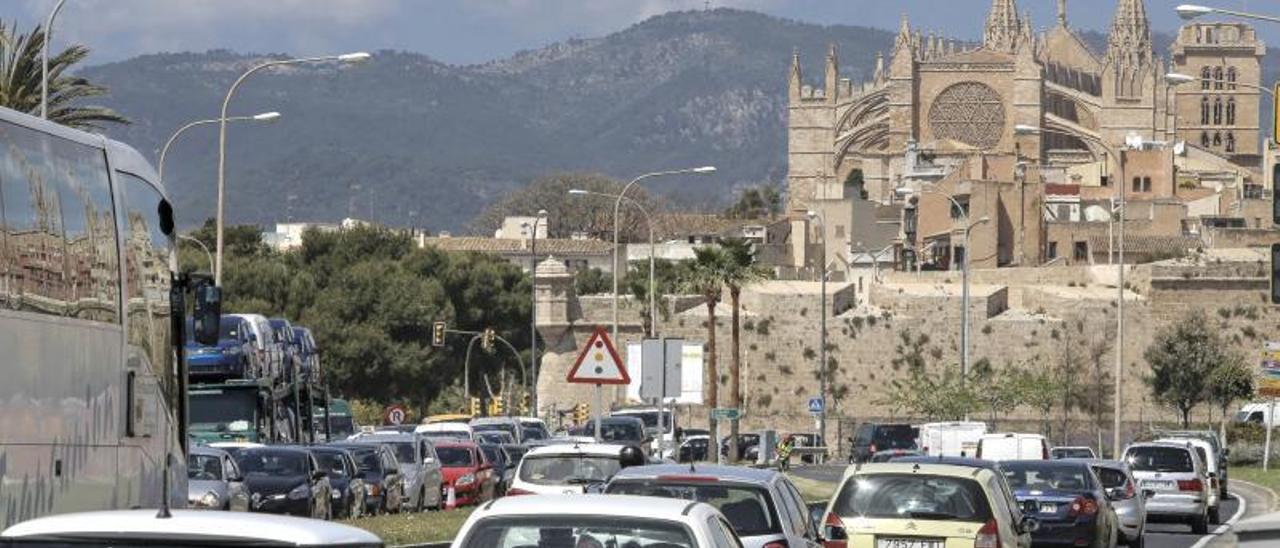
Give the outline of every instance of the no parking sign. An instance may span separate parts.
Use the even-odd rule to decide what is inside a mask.
[[[391,425],[399,425],[403,424],[407,416],[406,410],[401,405],[389,405],[384,412],[384,423]]]

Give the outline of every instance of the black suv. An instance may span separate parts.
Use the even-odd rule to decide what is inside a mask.
[[[859,463],[868,461],[876,452],[885,450],[902,449],[912,450],[916,448],[917,429],[909,424],[881,423],[862,423],[857,429],[851,440],[850,463]]]

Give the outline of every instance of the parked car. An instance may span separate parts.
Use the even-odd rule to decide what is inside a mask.
[[[1142,548],[1146,521],[1145,499],[1151,493],[1140,490],[1127,465],[1123,462],[1096,459],[1087,461],[1106,490],[1115,510],[1124,543],[1132,548]]]
[[[1204,463],[1208,497],[1207,503],[1209,507],[1209,524],[1220,524],[1220,510],[1221,498],[1218,484],[1219,478],[1219,466],[1222,461],[1215,447],[1206,440],[1197,438],[1161,438],[1154,441],[1159,442],[1177,444],[1189,444],[1194,448],[1200,461]]]
[[[260,514],[209,512],[176,509],[165,519],[157,519],[157,509],[141,509],[54,514],[17,524],[0,533],[0,546],[76,546],[84,548],[130,546],[158,546],[160,538],[165,545],[194,547],[229,546],[268,546],[310,548],[383,548],[383,542],[376,536],[362,529],[336,523],[326,523],[308,519]]]
[[[431,441],[421,434],[405,433],[394,431],[375,431],[371,433],[358,433],[349,440],[355,443],[373,443],[386,444],[395,454],[404,481],[406,509],[420,511],[427,509],[443,509],[444,505],[443,488],[444,484],[441,466]]]
[[[510,434],[517,444],[522,442],[522,432],[523,428],[518,419],[511,417],[481,417],[470,420],[469,425],[474,433],[498,431]]]
[[[188,483],[188,507],[195,509],[212,509],[236,511],[248,511],[250,502],[249,492],[244,483],[244,478],[231,455],[222,450],[204,446],[192,446],[189,451],[187,467]]]
[[[724,515],[740,538],[745,548],[786,547],[819,547],[818,530],[808,517],[808,512],[800,492],[784,474],[773,470],[728,466],[699,466],[694,469],[684,465],[667,464],[629,467],[616,473],[605,488],[606,494],[663,497],[711,504]]]
[[[250,339],[247,321],[242,318],[233,316],[223,316],[220,320],[219,338],[216,344],[207,346],[194,341],[193,319],[187,318],[185,354],[189,378],[198,381],[208,381],[212,382],[236,378],[255,378],[257,374],[254,347]]]
[[[331,487],[328,478],[310,453],[304,448],[280,446],[243,449],[235,456],[237,464],[245,476],[245,484],[249,490],[252,510],[256,512],[286,514],[327,520],[332,518]]]
[[[479,446],[485,457],[493,465],[493,476],[497,479],[494,491],[496,497],[505,495],[513,479],[517,462],[511,456],[504,445],[488,444],[479,444]]]
[[[736,535],[724,516],[710,505],[682,500],[618,495],[614,496],[570,497],[538,496],[506,497],[478,508],[470,515],[453,541],[452,548],[490,548],[496,546],[530,546],[563,547],[588,546],[714,548],[739,546]],[[617,539],[626,539],[626,543],[619,543]]]
[[[1116,545],[1119,526],[1117,516],[1107,492],[1087,462],[1075,460],[1019,460],[1002,463],[1005,475],[1025,513],[1035,516],[1041,525],[1032,535],[1034,544],[1085,546],[1092,548],[1108,548]]]
[[[1127,447],[1122,460],[1128,465],[1140,488],[1153,494],[1145,500],[1148,521],[1170,521],[1188,524],[1196,535],[1207,534],[1210,521],[1208,500],[1209,496],[1205,467],[1194,448],[1187,444],[1156,443],[1148,442],[1133,444]]]
[[[603,486],[621,467],[619,455],[624,445],[585,443],[551,445],[532,449],[526,454],[518,467],[512,484],[507,495],[560,494],[584,494],[589,486]]]
[[[367,490],[354,456],[348,449],[332,446],[315,446],[309,448],[321,468],[328,476],[332,490],[332,503],[335,507],[335,516],[342,518],[353,518],[363,516],[366,505]]]
[[[1060,459],[1096,459],[1097,457],[1092,448],[1085,446],[1061,446],[1050,449],[1050,458],[1055,460]]]
[[[682,463],[691,462],[700,462],[709,460],[709,449],[710,437],[707,435],[687,435],[681,443],[677,451],[677,461]]]
[[[1036,434],[1010,433],[995,433],[985,435],[980,438],[976,452],[975,457],[980,459],[996,461],[1019,460],[1047,460],[1051,457],[1049,443],[1043,436]]]
[[[367,443],[346,443],[332,444],[328,446],[349,450],[355,459],[361,479],[365,487],[364,507],[363,514],[376,515],[391,512],[399,512],[404,505],[405,493],[404,479],[393,451],[385,444]]]
[[[494,499],[498,481],[492,466],[478,446],[473,442],[461,440],[439,440],[435,447],[442,469],[445,489],[452,488],[455,495],[454,507],[478,504]]]
[[[858,426],[851,440],[850,463],[865,462],[878,451],[896,449],[917,449],[916,438],[918,433],[915,428],[907,424],[863,423]]]
[[[990,468],[940,464],[902,463],[865,463],[847,470],[835,495],[829,502],[823,517],[822,536],[828,543],[855,546],[955,546],[1026,548],[1030,546],[1030,534],[1039,527],[1035,518],[1022,517],[1006,504],[997,473]]]

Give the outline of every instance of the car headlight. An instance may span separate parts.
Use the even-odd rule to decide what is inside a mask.
[[[340,490],[334,489],[332,490],[331,491],[331,497],[334,499],[339,499],[342,497],[342,493]]]
[[[199,500],[200,505],[209,508],[215,508],[220,506],[220,500],[217,494],[211,491],[205,493]]]
[[[474,474],[467,474],[458,478],[455,482],[455,486],[464,486],[469,485],[474,483],[476,478],[475,478]]]
[[[309,484],[302,484],[291,490],[288,494],[288,498],[293,499],[301,499],[308,498],[311,494],[311,490]]]

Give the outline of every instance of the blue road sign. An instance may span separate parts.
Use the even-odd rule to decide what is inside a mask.
[[[818,397],[814,397],[809,399],[808,404],[809,413],[817,415],[822,413],[824,408],[824,402],[822,398]]]

